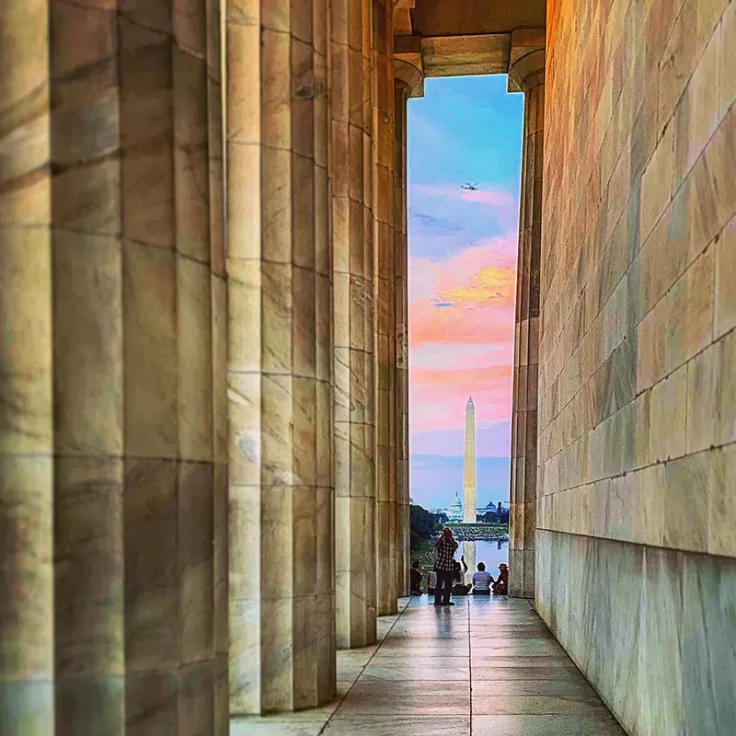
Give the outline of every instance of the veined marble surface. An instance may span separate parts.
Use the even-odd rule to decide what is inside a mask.
[[[399,615],[378,618],[379,642],[373,646],[338,653],[338,696],[333,702],[321,708],[280,716],[232,719],[230,736],[260,735],[337,736],[438,736],[449,733],[467,736],[472,732],[488,736],[620,736],[625,734],[527,601],[497,597],[455,597],[455,607],[434,608],[432,600],[425,596],[398,600]]]
[[[736,719],[736,705],[732,694],[736,691],[736,562],[731,559],[550,532],[538,531],[537,608],[563,646],[631,734],[666,736],[719,736],[729,732]]]

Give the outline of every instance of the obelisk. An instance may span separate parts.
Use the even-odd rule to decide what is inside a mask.
[[[464,523],[473,523],[477,522],[476,503],[476,467],[475,444],[475,407],[471,396],[468,401],[466,407],[465,436],[464,477],[464,493],[463,506],[464,512],[463,516]]]

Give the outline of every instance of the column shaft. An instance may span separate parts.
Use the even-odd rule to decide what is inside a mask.
[[[53,533],[40,505],[31,527],[48,524],[42,548],[27,530],[2,537],[21,540],[36,565],[6,589],[34,590],[36,601],[10,595],[20,625],[31,622],[44,641],[44,659],[52,671],[32,670],[33,644],[21,629],[12,636],[24,642],[12,669],[0,664],[2,682],[13,681],[18,697],[11,708],[0,707],[2,731],[33,734],[225,733],[214,724],[213,377],[205,0],[191,3],[185,16],[177,12],[173,0],[158,0],[143,6],[122,0],[96,7],[53,1],[46,7],[34,2],[24,12],[35,64],[24,70],[22,56],[6,67],[19,85],[30,84],[36,114],[12,83],[2,92],[12,115],[23,114],[25,163],[45,152],[50,165],[36,160],[33,175],[23,182],[21,161],[10,161],[6,202],[0,201],[3,221],[25,216],[26,239],[46,220],[43,260],[27,244],[24,260],[36,270],[33,280],[23,284],[24,264],[11,264],[9,292],[23,285],[23,298],[3,305],[4,324],[10,325],[0,353],[7,360],[11,403],[20,413],[3,433],[2,457],[18,443],[16,435],[45,444],[45,456],[28,444],[22,454],[35,457],[36,495],[41,474],[50,484],[42,487],[53,515]],[[47,435],[23,422],[50,422],[51,412],[26,405],[12,378],[19,365],[24,376],[44,377],[53,400],[53,428]],[[44,370],[15,358],[16,328],[31,336],[37,352],[54,335]],[[10,508],[24,487],[23,478],[10,476],[3,459],[3,496],[11,488]],[[44,121],[50,136],[33,138],[33,126],[45,116],[37,101],[48,94],[52,115]],[[0,27],[16,32],[16,11],[3,9]],[[34,78],[34,65],[45,58],[49,83]],[[45,598],[37,588],[41,582],[54,583],[53,597]],[[36,209],[38,181],[43,183],[45,203]],[[24,49],[27,41],[16,37],[7,48]],[[25,187],[22,211],[14,198]],[[33,324],[22,299],[33,305]],[[3,259],[14,250],[2,242]],[[45,395],[37,385],[35,402]],[[39,18],[27,17],[39,7]],[[44,620],[33,614],[42,607]]]
[[[54,733],[77,734],[98,730],[118,734],[125,733],[125,673],[126,603],[124,571],[125,524],[124,505],[124,371],[123,248],[121,240],[121,98],[116,3],[103,9],[75,7],[52,1],[50,11],[51,38],[50,57],[52,116],[51,120],[54,377],[55,433],[55,487],[54,500],[56,712]],[[84,32],[84,47],[74,36]]]
[[[211,263],[209,179],[207,49],[207,1],[190,2],[184,15],[175,0],[157,0],[144,5],[121,0],[119,28],[121,91],[120,99],[123,280],[125,443],[124,519],[126,714],[128,734],[162,733],[176,725],[178,733],[199,733],[214,726],[213,389]]]
[[[53,431],[52,408],[52,289],[50,222],[48,0],[31,0],[21,3],[5,2],[0,10],[0,218],[0,319],[3,326],[0,336],[0,591],[0,728],[0,733],[53,736]]]
[[[326,0],[301,0],[297,3],[248,3],[246,11],[234,0],[227,4],[227,141],[229,481],[229,677],[231,715],[303,709],[331,700],[335,690],[334,571],[334,489],[332,475],[332,342],[331,253],[329,228],[327,51],[328,17]]]
[[[396,345],[396,430],[396,542],[397,556],[396,571],[398,596],[409,595],[410,539],[409,508],[409,445],[408,422],[409,383],[408,362],[408,240],[407,217],[407,105],[411,90],[408,84],[396,78],[395,83],[394,246]]]
[[[376,400],[376,544],[377,566],[377,608],[379,616],[395,613],[397,609],[397,588],[396,427],[396,323],[394,240],[394,172],[395,162],[393,46],[392,0],[373,0],[373,60],[374,94],[373,161],[373,211],[375,220],[374,293],[376,315],[375,342]]]
[[[540,275],[544,111],[544,57],[541,51],[541,66],[529,67],[535,71],[520,81],[525,97],[519,248],[517,289],[515,351],[513,387],[510,540],[509,550],[510,594],[519,597],[533,597],[535,581],[537,448],[537,403]]]
[[[370,150],[367,161],[364,156],[365,143],[370,144],[371,118],[364,119],[364,39],[371,40],[370,32],[364,35],[364,18],[371,23],[371,0],[333,0],[331,31],[331,159],[335,353],[334,358],[335,393],[334,418],[335,485],[336,559],[336,620],[337,646],[341,648],[362,647],[376,641],[376,582],[374,525],[375,521],[373,319],[373,227],[370,200],[366,201],[364,167],[371,167]]]
[[[213,527],[213,551],[214,691],[214,736],[224,736],[229,733],[228,640],[228,410],[227,387],[227,297],[224,195],[224,127],[223,114],[224,104],[223,75],[222,0],[207,0],[207,70],[208,138],[211,290],[212,350]]]

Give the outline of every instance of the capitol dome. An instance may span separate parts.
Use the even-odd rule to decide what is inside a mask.
[[[457,492],[454,499],[451,503],[449,509],[449,521],[462,521],[463,517],[463,506],[462,502],[459,498]]]

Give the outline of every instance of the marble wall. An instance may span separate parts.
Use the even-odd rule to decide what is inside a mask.
[[[736,200],[730,182],[736,161],[735,3],[727,1],[607,0],[591,3],[560,0],[548,3],[544,183],[540,335],[537,602],[544,617],[632,734],[721,734],[733,718],[732,705],[722,693],[736,667],[734,598],[736,437],[736,305],[730,285],[736,277]]]
[[[731,732],[736,715],[736,635],[736,559],[616,541],[600,538],[539,530],[537,537],[538,568],[536,606],[556,636],[629,733],[653,735],[720,736]]]

